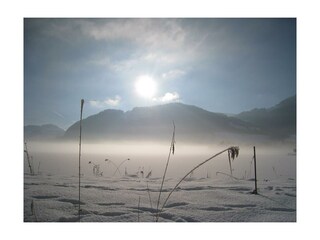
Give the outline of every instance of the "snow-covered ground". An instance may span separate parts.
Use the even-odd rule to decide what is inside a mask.
[[[296,157],[291,146],[257,146],[258,196],[250,193],[254,190],[253,152],[252,146],[242,145],[240,149],[240,154],[232,163],[233,178],[227,175],[230,171],[227,153],[221,154],[196,170],[193,174],[180,184],[177,190],[172,194],[159,218],[160,222],[174,221],[201,222],[296,222]],[[135,144],[109,145],[104,143],[100,145],[94,144],[84,144],[81,161],[81,222],[155,222],[155,217],[159,192],[169,149],[167,145],[151,144]],[[30,175],[26,159],[24,165],[24,221],[56,222],[65,221],[78,221],[78,195],[79,191],[78,182],[78,149],[76,143],[65,144],[41,143],[30,142],[28,147],[32,160],[35,176]],[[181,144],[176,146],[175,154],[171,156],[160,202],[160,208],[171,190],[187,172],[204,160],[223,149],[221,146],[190,146]],[[145,176],[133,177],[135,173],[143,171]],[[101,176],[95,176],[92,170],[102,172]],[[145,178],[151,170],[151,177]]]
[[[296,222],[296,181],[292,178],[280,178],[272,180],[262,180],[258,182],[259,195],[250,194],[254,188],[254,180],[236,180],[220,173],[214,178],[189,178],[181,184],[177,191],[171,196],[159,218],[159,222],[254,222],[258,221],[269,222]],[[85,176],[81,178],[81,222],[151,222],[155,221],[156,208],[161,179],[157,178],[103,177]],[[24,221],[55,222],[72,221],[78,221],[78,178],[74,176],[68,176],[41,174],[34,176],[25,173],[24,182]],[[172,188],[180,179],[176,178],[168,178],[165,182],[160,204],[161,207],[164,199]]]

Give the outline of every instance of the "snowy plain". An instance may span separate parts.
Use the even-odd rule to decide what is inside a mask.
[[[179,185],[178,189],[173,193],[159,217],[159,222],[296,222],[296,156],[290,152],[290,149],[282,148],[271,153],[270,149],[258,151],[258,195],[252,194],[254,187],[252,157],[251,149],[244,147],[238,158],[232,162],[233,174],[235,178],[231,178],[226,154],[220,156],[200,168]],[[81,193],[81,222],[155,222],[157,202],[167,151],[163,155],[155,154],[157,157],[143,159],[142,155],[138,152],[130,152],[131,160],[126,162],[116,172],[114,167],[103,160],[104,154],[84,154],[82,162]],[[24,186],[24,222],[78,222],[78,168],[76,151],[67,155],[63,152],[36,152],[32,155],[41,163],[38,174],[31,176],[25,163]],[[203,154],[172,156],[160,201],[160,207],[173,187],[190,168],[209,156],[207,152]],[[96,176],[92,173],[93,168],[88,159],[100,165],[101,176]],[[152,171],[152,175],[148,179],[145,175],[131,176],[138,170],[144,169],[145,173]],[[119,166],[120,160],[125,159],[125,155],[118,154],[112,157]],[[130,173],[125,176],[125,169]]]
[[[254,185],[253,181],[244,180],[216,179],[190,179],[182,184],[171,197],[160,216],[159,221],[188,222],[285,222],[296,222],[296,188],[294,179],[285,179],[259,182],[259,195],[250,194]],[[161,179],[145,179],[117,178],[89,177],[81,179],[81,221],[88,222],[155,222],[157,199]],[[24,221],[53,222],[71,222],[78,221],[78,186],[76,177],[50,176],[35,176],[25,175]],[[178,179],[169,178],[165,183],[162,196],[166,196]],[[31,210],[32,201],[34,209],[33,214]],[[150,193],[151,203],[149,198]]]

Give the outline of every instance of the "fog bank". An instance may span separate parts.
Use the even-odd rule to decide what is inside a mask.
[[[93,175],[93,164],[98,165],[103,173],[102,177],[120,177],[124,175],[126,169],[128,174],[132,174],[142,170],[146,173],[152,171],[152,177],[161,177],[169,154],[170,144],[162,142],[101,142],[82,144],[81,166],[81,170],[84,175]],[[40,173],[45,174],[74,175],[78,175],[79,147],[79,142],[28,142],[28,149],[32,159],[34,170],[37,174],[38,168]],[[291,145],[283,144],[274,146],[256,145],[258,177],[260,180],[277,178],[281,177],[296,178],[296,158],[294,150]],[[175,150],[174,155],[171,154],[167,177],[180,178],[195,166],[208,158],[232,145],[207,145],[187,144],[179,142],[175,144]],[[238,178],[253,178],[253,165],[252,161],[253,153],[253,146],[244,145],[238,144],[240,151],[238,158],[232,161],[233,175]],[[223,153],[207,163],[193,173],[193,177],[199,178],[208,177],[214,178],[219,177],[226,177],[218,172],[230,174],[229,162],[227,153]],[[24,164],[24,172],[28,173],[29,169],[25,155]],[[119,173],[115,168],[121,164]]]

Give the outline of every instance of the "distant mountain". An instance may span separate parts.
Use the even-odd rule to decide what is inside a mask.
[[[188,141],[205,142],[215,140],[224,140],[229,137],[231,140],[234,135],[246,135],[259,134],[259,131],[251,124],[234,117],[230,117],[224,114],[210,112],[197,107],[180,103],[169,103],[169,104],[147,107],[139,107],[127,112],[116,110],[108,109],[97,114],[84,119],[82,124],[83,134],[83,138],[87,140],[170,140],[171,139],[174,121],[176,128],[176,134],[181,141]],[[66,130],[63,138],[76,140],[79,136],[79,122],[77,122]]]
[[[120,110],[108,109],[96,114],[83,119],[82,127],[83,141],[91,141],[140,140],[156,141],[161,140],[170,141],[172,135],[173,125],[173,120],[176,127],[176,135],[179,141],[205,142],[209,143],[213,142],[217,143],[228,142],[228,143],[245,141],[249,139],[256,140],[274,139],[283,140],[288,138],[295,139],[296,133],[296,96],[293,96],[270,108],[265,108],[255,109],[231,116],[221,113],[210,112],[195,106],[178,103],[172,103],[149,107],[137,107],[130,111],[124,112]],[[79,120],[65,131],[57,126],[50,124],[40,126],[30,125],[24,127],[24,136],[26,140],[53,140],[58,138],[62,138],[66,140],[78,140],[79,136]]]
[[[39,126],[35,125],[28,125],[24,127],[24,139],[27,140],[53,140],[63,136],[65,132],[64,130],[60,128],[55,125],[51,124],[47,124]]]
[[[234,116],[235,117],[253,125],[261,131],[261,133],[265,134],[274,138],[285,138],[296,135],[296,96],[292,96],[292,97],[285,99],[275,106],[270,108],[266,108],[254,109],[250,111],[244,112]]]

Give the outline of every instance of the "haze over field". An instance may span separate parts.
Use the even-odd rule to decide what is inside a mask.
[[[257,158],[258,187],[259,195],[255,196],[251,194],[254,188],[254,177],[253,150],[251,146],[240,144],[239,156],[232,163],[232,174],[230,171],[227,153],[216,158],[191,173],[172,196],[160,217],[159,221],[215,222],[280,221],[292,222],[296,220],[296,156],[292,148],[287,145],[267,146],[256,144]],[[162,142],[117,142],[86,143],[82,145],[81,170],[81,203],[82,214],[81,221],[87,222],[154,222],[158,195],[162,177],[168,155],[169,145]],[[32,161],[36,174],[32,175],[28,174],[28,166],[25,160],[25,190],[24,217],[25,221],[78,221],[76,207],[78,203],[77,197],[78,187],[78,142],[29,142],[29,151],[33,157]],[[160,205],[161,206],[175,184],[192,168],[222,150],[229,145],[189,145],[177,142],[175,146],[175,152],[171,158],[167,173]],[[31,204],[35,204],[34,210],[30,210]]]

